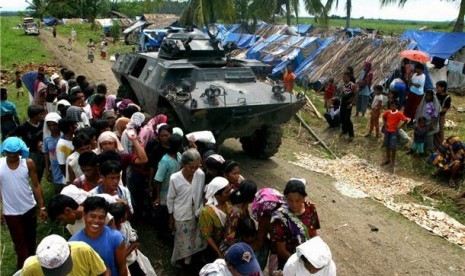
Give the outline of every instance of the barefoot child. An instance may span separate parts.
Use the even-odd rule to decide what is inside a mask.
[[[426,118],[424,117],[419,117],[417,124],[415,127],[414,132],[414,141],[412,147],[408,153],[409,154],[415,153],[418,155],[423,155],[425,151],[425,147],[426,135],[428,131],[428,128],[426,122]]]
[[[21,73],[20,71],[16,71],[15,74],[16,76],[15,83],[17,90],[17,98],[19,98],[20,94],[23,96],[24,96],[23,87],[21,86],[23,86],[21,78]]]
[[[379,138],[379,118],[381,113],[381,109],[383,104],[383,98],[382,93],[383,87],[380,85],[376,85],[374,88],[375,96],[372,102],[371,108],[372,106],[372,108],[370,120],[370,124],[369,133],[364,136],[366,137],[370,137],[374,129],[376,136],[376,138]]]
[[[384,145],[386,148],[386,158],[382,165],[390,165],[394,173],[395,171],[395,164],[396,150],[399,132],[399,131],[409,120],[403,113],[397,109],[398,103],[396,100],[391,100],[388,105],[390,109],[386,111],[383,115],[384,126]]]
[[[88,59],[92,64],[94,60],[94,58],[95,45],[92,39],[89,39],[89,41],[87,45],[88,49]]]
[[[336,89],[336,87],[334,84],[334,80],[333,78],[329,78],[325,85],[324,98],[324,107],[325,107],[327,112],[330,110],[332,102],[332,100],[334,97],[334,93]]]

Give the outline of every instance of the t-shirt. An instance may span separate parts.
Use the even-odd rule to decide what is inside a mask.
[[[169,154],[165,154],[158,164],[158,168],[156,174],[154,178],[155,181],[161,182],[160,195],[160,205],[166,205],[166,198],[168,193],[169,183],[171,175],[177,172],[180,168],[181,154],[177,152],[177,160],[173,159]]]
[[[374,109],[378,107],[378,106],[381,107],[383,102],[383,97],[380,93],[380,95],[376,95],[373,100],[371,105],[372,109]]]
[[[426,74],[416,75],[418,74],[413,74],[411,78],[411,80],[412,84],[419,84],[420,86],[418,88],[412,85],[410,86],[410,91],[415,94],[418,95],[423,95],[424,93],[425,75]]]
[[[396,127],[401,121],[404,122],[408,121],[408,118],[404,115],[402,111],[397,110],[393,111],[389,109],[383,114],[383,118],[385,121],[385,128],[387,132],[395,132],[397,131]]]
[[[104,262],[96,252],[87,243],[78,241],[69,242],[71,254],[72,262],[73,263],[72,270],[68,275],[73,276],[98,275],[102,274],[106,271],[106,267]],[[21,276],[40,276],[44,275],[43,271],[37,256],[31,256],[27,258],[22,269]]]
[[[118,275],[118,269],[116,265],[115,254],[116,249],[124,242],[124,237],[119,231],[112,229],[105,225],[102,234],[98,238],[92,239],[85,234],[83,229],[79,231],[71,237],[69,241],[82,241],[88,244],[97,252],[104,262],[107,267],[111,270],[111,275]]]
[[[56,148],[56,156],[59,164],[62,165],[66,165],[66,161],[67,157],[71,155],[71,154],[74,149],[74,147],[71,140],[67,140],[62,137],[62,138],[59,139]]]
[[[70,233],[72,235],[73,235],[85,227],[85,222],[83,217],[80,219],[76,219],[74,224],[68,224],[67,223],[66,228]],[[105,219],[105,225],[108,225],[109,223],[113,218],[113,216],[109,213],[107,213],[107,215]]]
[[[284,75],[283,84],[284,82],[285,91],[288,92],[292,93],[293,87],[294,82],[296,78],[295,74],[291,72],[292,73],[285,73]]]
[[[449,95],[445,94],[436,94],[437,98],[439,101],[441,108],[446,108],[450,109],[451,105],[451,97]],[[443,115],[442,113],[439,114]]]
[[[51,172],[52,172],[52,177],[53,183],[60,184],[64,183],[63,182],[63,175],[58,162],[57,157],[57,146],[58,142],[60,139],[60,137],[55,137],[49,136],[44,139],[42,150],[44,154],[48,154],[49,156]]]
[[[334,93],[336,89],[336,86],[332,85],[328,85],[325,87],[324,98],[327,99],[332,99],[334,97]]]
[[[37,149],[38,142],[42,140],[43,127],[44,123],[42,122],[38,123],[37,125],[33,125],[28,121],[26,121],[15,129],[12,135],[20,137],[26,144],[29,148],[29,151],[32,152],[37,153],[38,151],[38,147]]]
[[[83,173],[78,163],[78,160],[80,155],[78,152],[74,152],[70,155],[69,155],[66,161],[66,169],[65,182],[67,183],[71,183],[75,180],[74,179],[70,179],[69,170],[70,167],[74,173],[75,177],[75,178],[81,176],[79,175],[83,175]]]

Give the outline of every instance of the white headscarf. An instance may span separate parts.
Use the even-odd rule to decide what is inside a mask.
[[[145,119],[145,115],[143,113],[139,112],[135,112],[131,117],[130,121],[127,125],[126,128],[128,129],[133,128],[137,128],[141,126]]]
[[[321,237],[317,236],[313,238],[300,245],[296,248],[296,252],[299,257],[303,255],[315,268],[323,268],[314,275],[323,276],[336,276],[336,267],[332,259],[332,255],[329,246],[323,241]]]
[[[215,194],[222,189],[228,185],[229,185],[229,181],[226,178],[222,177],[216,177],[206,186],[206,190],[205,199],[207,200],[206,204],[209,205],[217,206],[219,204],[218,203],[215,197]]]
[[[98,148],[97,152],[100,153],[102,153],[102,148],[101,150],[100,144],[105,141],[115,142],[116,144],[116,149],[118,152],[122,152],[123,150],[122,144],[116,135],[116,134],[110,131],[103,131],[98,138]]]
[[[46,137],[50,137],[51,135],[51,133],[47,125],[47,122],[54,122],[58,124],[59,120],[61,120],[61,116],[58,113],[54,112],[50,112],[45,116],[43,130],[43,141]]]

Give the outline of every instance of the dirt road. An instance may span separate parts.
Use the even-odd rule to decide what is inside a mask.
[[[287,180],[292,177],[305,177],[308,183],[309,200],[316,203],[322,229],[318,232],[330,246],[338,269],[338,275],[465,275],[465,251],[441,238],[433,235],[397,213],[393,212],[371,199],[354,199],[342,195],[332,186],[334,179],[298,167],[289,163],[294,152],[306,152],[308,145],[300,143],[294,138],[284,140],[279,152],[274,158],[266,161],[251,159],[240,150],[240,144],[235,140],[228,140],[220,149],[220,153],[229,159],[234,159],[240,163],[242,174],[247,178],[255,180],[259,185],[273,187],[282,191]],[[72,69],[78,74],[85,74],[91,81],[98,82],[103,81],[115,92],[117,85],[110,70],[111,62],[97,60],[92,64],[86,60],[85,49],[76,46],[73,52],[66,51],[61,45],[65,45],[65,40],[60,38],[54,40],[48,32],[44,31],[40,37],[57,61]],[[164,247],[156,245],[151,227],[141,226],[138,231],[142,244],[141,250],[150,258],[159,275],[170,275],[168,265],[169,254]],[[372,231],[375,226],[379,231]]]

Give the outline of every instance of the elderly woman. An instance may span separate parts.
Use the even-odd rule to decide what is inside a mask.
[[[201,238],[200,229],[197,223],[196,219],[203,205],[203,195],[205,175],[200,168],[201,157],[197,150],[193,149],[189,149],[182,154],[181,161],[182,169],[171,176],[169,186],[167,198],[167,206],[170,218],[170,229],[175,232],[174,245],[171,261],[175,265],[177,261],[184,260],[184,265],[190,265],[192,256],[206,247],[205,241]]]
[[[206,205],[202,210],[200,214],[200,228],[202,236],[208,244],[206,252],[207,262],[212,262],[217,258],[223,258],[219,248],[223,235],[227,215],[232,206],[229,202],[230,188],[229,181],[222,177],[215,177],[206,187],[206,192],[205,199],[207,200]]]
[[[433,172],[433,177],[442,173],[442,172],[446,172],[450,173],[449,184],[452,188],[456,186],[456,177],[459,172],[464,168],[465,160],[465,147],[460,137],[456,136],[451,136],[444,141],[442,145],[439,146],[437,152],[432,155],[429,160],[431,161],[433,165],[437,166],[436,172]]]
[[[305,179],[290,179],[284,190],[284,194],[287,203],[274,212],[271,221],[273,228],[271,238],[276,243],[278,258],[278,268],[282,269],[284,265],[291,255],[296,252],[296,247],[308,240],[317,235],[317,231],[320,227],[315,205],[306,202]]]

